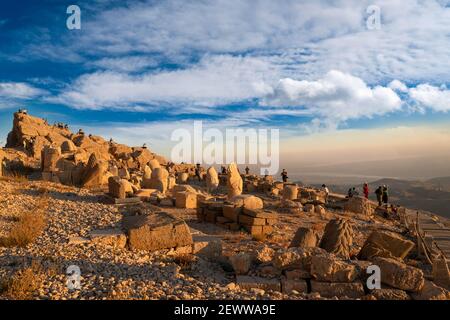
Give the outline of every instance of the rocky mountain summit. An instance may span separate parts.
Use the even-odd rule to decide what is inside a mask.
[[[407,208],[389,205],[381,206],[363,197],[348,197],[292,183],[276,181],[273,177],[240,173],[234,162],[219,174],[214,167],[205,168],[190,164],[174,164],[144,147],[134,148],[86,134],[81,130],[73,134],[65,124],[48,125],[45,120],[33,117],[22,111],[15,114],[13,128],[8,137],[7,147],[0,150],[2,166],[0,209],[0,299],[294,299],[445,300],[450,299],[450,285],[445,236],[449,230],[435,216],[420,216]],[[438,230],[436,240],[423,230]],[[69,270],[78,270],[80,277],[71,277]]]

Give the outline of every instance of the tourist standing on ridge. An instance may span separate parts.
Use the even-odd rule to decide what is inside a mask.
[[[246,175],[249,175],[249,172],[250,170],[248,166],[247,165],[245,169]]]
[[[385,185],[383,185],[382,194],[382,199],[383,203],[387,206],[388,204],[388,187]]]
[[[365,184],[364,182],[363,192],[366,199],[368,199],[369,195],[369,187],[367,181]]]
[[[375,191],[376,196],[378,203],[379,206],[383,205],[382,204],[382,200],[383,190],[381,186],[379,186]]]
[[[200,165],[201,164],[197,163],[195,169],[195,175],[198,179],[200,181],[202,180],[200,174]]]
[[[284,183],[286,183],[288,179],[287,173],[286,169],[283,169],[281,175],[283,182]]]
[[[327,186],[324,184],[322,184],[322,191],[326,192],[325,193],[325,203],[328,203],[329,190]]]

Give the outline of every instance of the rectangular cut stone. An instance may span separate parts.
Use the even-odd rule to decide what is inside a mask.
[[[278,214],[270,211],[266,211],[259,209],[250,209],[244,208],[243,210],[245,215],[257,218],[271,219],[275,219],[278,218]]]
[[[244,225],[251,226],[262,226],[266,224],[266,223],[265,219],[261,218],[257,218],[248,216],[244,214],[240,214],[242,215],[239,215],[239,223]]]
[[[402,259],[404,259],[414,246],[414,242],[407,240],[403,238],[399,235],[391,232],[381,231],[375,230],[377,231],[372,232],[364,244],[360,251],[358,258],[362,260],[368,260],[374,258],[375,256],[388,257],[396,257]]]
[[[359,282],[349,283],[340,283],[320,282],[313,280],[311,282],[311,292],[317,292],[323,297],[330,298],[335,297],[342,298],[346,297],[355,299],[361,297],[365,295],[363,284]]]
[[[286,294],[290,294],[294,290],[300,293],[306,293],[308,290],[307,282],[304,280],[297,280],[287,279],[286,277],[282,277],[281,280],[281,284],[282,292]]]
[[[307,271],[302,269],[295,269],[293,270],[287,270],[285,271],[285,275],[287,280],[291,280],[310,279],[311,277],[310,272]]]
[[[236,207],[233,205],[228,205],[228,204],[223,206],[223,216],[235,222],[238,222],[238,217],[242,210],[242,208],[240,207]]]
[[[381,272],[381,282],[395,288],[407,291],[417,292],[421,290],[424,284],[424,275],[421,269],[406,265],[402,262],[389,258],[376,258],[372,261],[379,267]]]
[[[197,208],[197,195],[196,193],[188,192],[177,192],[175,195],[176,203],[176,207],[179,208],[185,208],[192,209]]]
[[[237,276],[236,277],[236,283],[240,288],[244,289],[249,290],[253,288],[260,289],[267,291],[268,290],[277,291],[281,291],[281,285],[280,280],[276,279],[269,279],[260,277],[256,277],[239,275]]]
[[[263,233],[263,226],[249,226],[243,225],[244,229],[245,229],[252,235],[262,235]]]
[[[211,211],[208,209],[204,209],[205,221],[211,223],[216,223],[217,212]]]
[[[221,216],[217,216],[216,218],[216,222],[222,224],[224,224],[232,222],[231,220],[225,217]]]
[[[140,250],[154,251],[162,249],[179,247],[193,244],[192,237],[189,228],[185,222],[170,215],[164,212],[161,212],[149,215],[124,217],[122,221],[123,229],[128,233],[129,241],[129,245],[131,249]]]

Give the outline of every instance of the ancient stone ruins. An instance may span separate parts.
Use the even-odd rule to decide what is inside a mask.
[[[373,300],[450,299],[450,284],[447,258],[434,240],[422,233],[417,213],[401,207],[378,207],[376,203],[361,197],[348,198],[312,187],[277,181],[276,177],[242,174],[235,163],[228,164],[225,172],[190,164],[174,164],[145,147],[131,147],[77,130],[72,133],[65,124],[51,125],[22,111],[14,114],[13,128],[8,137],[6,147],[0,150],[2,197],[0,201],[0,239],[8,239],[23,211],[35,211],[42,198],[46,199],[45,226],[35,239],[24,245],[0,245],[0,279],[13,278],[37,261],[44,279],[27,298],[34,299],[309,299],[368,299]],[[66,284],[66,268],[70,265],[78,265],[82,278],[78,288],[68,288]],[[433,220],[448,228],[448,222],[431,214]],[[15,298],[7,289],[0,291],[0,297]]]

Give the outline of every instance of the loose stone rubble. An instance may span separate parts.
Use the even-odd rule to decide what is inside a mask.
[[[47,227],[35,241],[24,247],[0,247],[0,280],[10,278],[18,271],[38,261],[46,271],[45,280],[33,294],[32,299],[294,299],[302,300],[351,299],[396,300],[449,300],[448,269],[435,257],[433,267],[418,259],[415,235],[408,231],[398,217],[380,214],[376,204],[364,198],[327,197],[321,189],[278,181],[271,176],[240,174],[236,163],[229,164],[226,174],[217,172],[216,168],[201,169],[200,180],[196,175],[196,166],[192,164],[172,164],[145,148],[133,148],[80,132],[74,135],[67,127],[49,126],[44,120],[16,112],[6,148],[0,150],[0,188],[3,192],[0,202],[0,239],[7,236],[21,214],[32,210],[42,197],[48,198]],[[69,265],[79,265],[82,275],[81,290],[68,290],[66,270]],[[381,289],[368,289],[369,267],[376,265],[381,269]],[[17,167],[30,169],[27,180],[13,179],[10,173]]]

